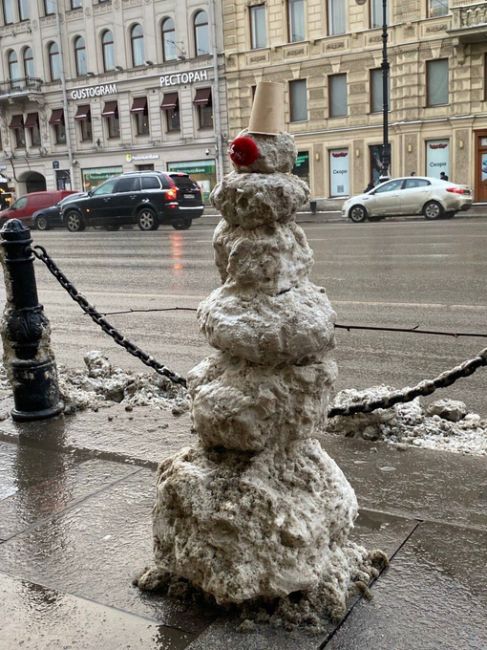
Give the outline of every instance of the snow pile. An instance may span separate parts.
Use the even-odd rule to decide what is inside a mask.
[[[327,426],[327,432],[353,437],[358,436],[371,441],[382,440],[394,444],[406,444],[418,447],[478,455],[487,455],[487,420],[482,418],[477,414],[469,411],[464,403],[456,400],[442,399],[425,406],[419,397],[410,402],[396,405],[388,409],[378,409],[370,413],[361,413],[351,416],[339,416],[329,419]],[[379,399],[397,389],[382,385],[363,390],[347,389],[337,394],[333,406],[342,407],[366,401]]]

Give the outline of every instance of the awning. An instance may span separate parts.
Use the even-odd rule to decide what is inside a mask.
[[[196,90],[196,93],[193,102],[195,105],[206,106],[211,104],[211,88],[200,88]]]
[[[23,115],[21,114],[15,114],[17,115],[13,115],[11,121],[9,125],[10,128],[13,129],[23,128],[24,124],[23,119]]]
[[[38,114],[39,113],[36,112],[32,113],[28,113],[27,116],[25,123],[25,127],[28,128],[32,128],[36,126],[38,126],[39,122]]]
[[[132,106],[130,110],[132,112],[145,112],[147,109],[147,98],[145,97],[137,97],[139,98],[134,98]]]
[[[117,101],[108,101],[106,102],[105,103],[104,108],[102,112],[102,116],[106,117],[110,116],[114,116],[118,114],[118,106]]]
[[[178,103],[178,92],[172,92],[170,93],[166,93],[164,94],[160,109],[164,110],[173,110],[177,107]]]
[[[74,117],[74,119],[79,120],[85,120],[89,118],[90,114],[90,106],[89,104],[87,105],[82,105],[78,106],[77,111]]]
[[[52,125],[56,125],[64,123],[64,112],[62,108],[58,109],[53,109],[49,120],[49,124]]]

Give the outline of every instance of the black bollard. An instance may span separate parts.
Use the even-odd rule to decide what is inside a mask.
[[[50,345],[50,329],[49,322],[38,299],[34,268],[34,256],[31,249],[32,240],[30,231],[17,219],[10,219],[1,231],[3,253],[1,257],[4,271],[7,298],[1,328],[4,352],[4,364],[13,389],[14,401],[15,406],[11,413],[14,420],[25,421],[49,418],[57,415],[63,411],[63,404],[60,400],[56,364]]]

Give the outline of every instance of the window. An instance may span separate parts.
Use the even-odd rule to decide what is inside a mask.
[[[178,97],[178,92],[165,93],[163,99],[161,106],[161,110],[165,111],[166,117],[167,130],[168,132],[180,130],[180,117]]]
[[[349,195],[349,153],[348,149],[329,150],[330,196],[345,196]]]
[[[55,14],[57,8],[56,4],[56,0],[44,0],[44,14],[47,15]]]
[[[385,183],[379,187],[375,190],[375,194],[380,194],[389,192],[393,191],[397,191],[401,189],[402,181],[403,183],[402,179],[397,179],[399,180],[388,181],[390,182]]]
[[[338,74],[328,76],[329,92],[329,117],[339,117],[346,116],[348,112],[347,101],[347,81],[346,74]]]
[[[16,148],[25,148],[25,132],[23,114],[17,114],[12,116],[11,123],[10,121],[9,128],[13,131],[15,138],[15,144]]]
[[[449,103],[449,97],[448,78],[449,74],[448,65],[448,59],[439,59],[435,60],[427,61],[426,75],[427,77],[427,106],[432,106],[445,105]]]
[[[404,182],[403,189],[409,189],[421,187],[425,187],[430,185],[430,182],[424,179],[412,178],[408,179],[407,178]]]
[[[137,137],[138,136],[150,135],[147,98],[145,97],[139,97],[134,99],[130,110],[134,117],[135,128]]]
[[[290,122],[304,121],[308,119],[307,106],[307,85],[306,80],[297,80],[289,82],[290,112]]]
[[[208,18],[206,11],[199,11],[195,14],[194,21],[194,32],[195,52],[196,56],[204,55],[209,53],[209,41]]]
[[[155,176],[143,176],[141,179],[141,187],[143,190],[150,189],[155,189],[159,190],[161,187],[158,178]]]
[[[10,50],[7,57],[8,62],[9,78],[11,87],[14,88],[19,86],[20,73],[17,56],[16,52],[14,50]]]
[[[20,21],[28,20],[30,16],[29,7],[29,0],[18,0],[19,17]]]
[[[440,16],[447,15],[449,11],[448,4],[448,0],[428,0],[428,17],[435,17]]]
[[[328,35],[335,35],[344,34],[346,31],[346,0],[328,0]]]
[[[63,108],[60,109],[53,109],[49,120],[49,124],[53,127],[55,138],[55,144],[66,144],[66,135],[64,113]]]
[[[251,49],[265,48],[267,44],[266,25],[266,10],[264,4],[249,6],[250,16]]]
[[[23,52],[23,58],[24,76],[27,78],[35,78],[35,69],[33,53],[32,49],[30,47],[26,47]]]
[[[174,22],[172,18],[166,18],[162,23],[162,42],[163,60],[168,61],[177,59],[177,51],[175,39],[175,27]]]
[[[305,18],[304,14],[305,10],[304,5],[304,0],[288,0],[288,19],[289,41],[292,42],[296,42],[305,40]]]
[[[370,70],[370,109],[371,113],[375,113],[382,112],[384,107],[383,92],[383,72],[381,68]],[[387,99],[389,104],[389,93],[388,91]]]
[[[135,176],[126,176],[118,180],[114,188],[114,193],[121,193],[139,191],[140,189],[139,177]]]
[[[49,69],[50,79],[51,81],[55,81],[60,79],[61,75],[61,71],[59,49],[57,43],[51,42],[48,46]]]
[[[449,167],[449,140],[431,140],[426,142],[426,173],[425,175],[429,177],[440,178],[440,174],[443,172],[448,175]]]
[[[14,0],[4,0],[3,5],[3,13],[4,23],[9,24],[14,23],[16,19],[15,13]]]
[[[85,40],[82,36],[77,36],[74,41],[74,49],[75,59],[76,75],[79,77],[87,74],[87,62]]]
[[[193,102],[197,108],[199,128],[202,129],[213,127],[213,118],[212,97],[211,88],[198,88],[196,92]]]
[[[371,0],[370,11],[370,28],[378,28],[383,26],[383,4],[382,0]],[[388,6],[386,3],[386,22],[388,19]]]
[[[104,71],[108,71],[113,70],[115,66],[114,53],[114,46],[113,35],[110,30],[103,31],[101,42],[102,40],[102,47],[103,63]]]
[[[109,101],[105,103],[102,113],[102,116],[106,121],[108,136],[109,139],[118,138],[120,137],[120,128],[119,121],[118,106],[117,101]]]
[[[83,7],[82,6],[82,0],[71,0],[70,7],[71,5],[71,9],[75,9]]]
[[[40,146],[41,142],[38,112],[27,114],[27,118],[25,122],[25,129],[29,132],[30,138],[30,142],[32,147]]]
[[[93,195],[99,196],[102,195],[112,194],[114,189],[115,184],[118,179],[110,179],[100,185],[93,191]]]
[[[134,67],[144,65],[145,60],[144,49],[144,40],[143,29],[140,24],[135,24],[131,29],[130,33],[131,43],[132,59],[132,63]]]
[[[79,123],[80,129],[80,137],[82,142],[92,141],[92,125],[91,116],[90,105],[80,105],[77,109],[74,119]]]

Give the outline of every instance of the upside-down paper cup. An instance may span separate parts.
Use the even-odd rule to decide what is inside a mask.
[[[248,132],[252,133],[270,135],[277,135],[285,130],[284,121],[284,87],[282,83],[263,81],[257,84],[254,100],[249,121]]]

